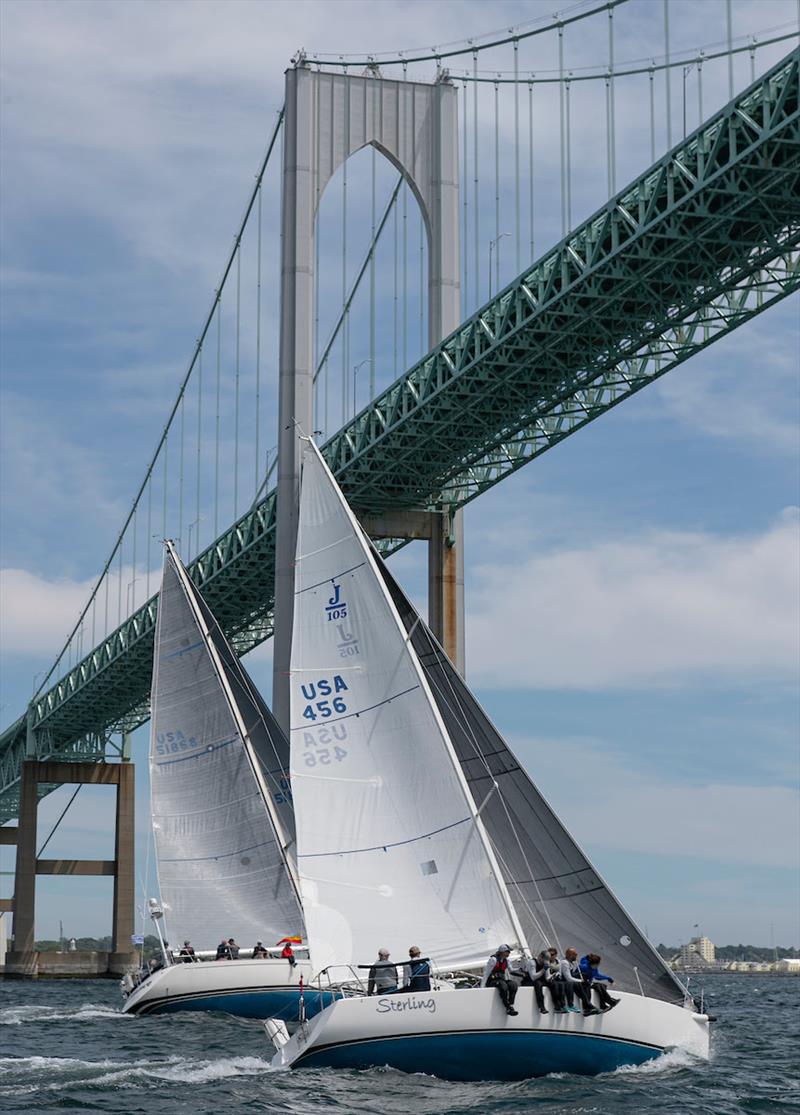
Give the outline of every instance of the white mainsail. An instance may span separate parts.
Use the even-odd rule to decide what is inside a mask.
[[[377,570],[369,546],[315,445],[304,439],[291,670],[291,778],[297,829],[297,858],[308,937],[317,966],[366,963],[382,945],[399,958],[415,942],[442,967],[474,967],[500,940],[525,943],[480,819],[414,651]]]
[[[246,946],[260,939],[273,943],[283,936],[304,931],[289,853],[295,830],[288,779],[288,744],[191,581],[171,543],[167,541],[154,647],[150,768],[152,812],[159,882],[168,931],[174,941],[189,939],[199,948],[210,948],[231,935]]]

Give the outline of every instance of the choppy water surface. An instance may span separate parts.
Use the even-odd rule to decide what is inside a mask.
[[[12,1115],[58,1111],[219,1115],[260,1112],[292,1113],[363,1112],[393,1115],[523,1115],[639,1115],[647,1112],[681,1115],[774,1115],[799,1111],[798,1054],[800,1047],[800,977],[713,977],[706,979],[708,1009],[720,1016],[713,1031],[712,1062],[704,1063],[677,1052],[646,1065],[593,1078],[553,1076],[516,1084],[459,1084],[387,1070],[273,1072],[269,1068],[270,1052],[259,1023],[210,1014],[188,1014],[139,1019],[120,1015],[116,983],[100,981],[0,982],[0,1111]]]

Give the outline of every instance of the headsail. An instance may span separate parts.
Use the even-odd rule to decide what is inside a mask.
[[[377,553],[374,558],[414,647],[475,799],[482,802],[495,782],[497,786],[481,814],[501,865],[507,886],[531,946],[576,946],[580,954],[595,950],[603,956],[603,970],[614,976],[616,988],[670,1001],[683,1001],[684,989],[611,892],[527,775]]]
[[[172,941],[189,938],[199,947],[212,947],[224,936],[248,943],[257,939],[276,940],[288,931],[302,931],[302,915],[287,859],[287,848],[294,839],[294,821],[288,779],[288,743],[187,574],[171,544],[167,542],[154,650],[150,769],[152,811],[160,888]]]
[[[369,546],[314,444],[304,441],[291,672],[291,776],[297,823],[298,863],[309,939],[317,965],[367,962],[385,945],[397,958],[416,942],[443,967],[475,965],[501,940],[521,936],[473,802],[418,663],[378,572]]]

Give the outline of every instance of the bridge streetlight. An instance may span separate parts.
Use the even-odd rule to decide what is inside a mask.
[[[353,417],[355,417],[357,410],[357,375],[359,370],[366,364],[372,364],[372,357],[367,357],[353,367]]]
[[[508,233],[502,232],[495,238],[489,242],[488,263],[488,296],[490,300],[492,296],[492,254],[495,248],[497,248],[497,254],[496,261],[498,273],[498,285],[499,283],[499,243],[501,239],[508,236]]]

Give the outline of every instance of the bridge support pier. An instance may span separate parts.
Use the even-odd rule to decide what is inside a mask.
[[[400,538],[428,541],[428,625],[452,661],[463,674],[464,652],[464,587],[462,510],[452,512],[448,507],[433,512],[403,511],[378,515],[362,515],[358,518],[370,538]]]
[[[13,912],[13,946],[6,956],[5,974],[6,978],[38,978],[38,955],[35,948],[35,896],[37,875],[114,875],[114,888],[112,929],[112,947],[108,957],[106,975],[122,975],[135,965],[136,954],[131,942],[134,925],[134,839],[135,769],[132,763],[110,764],[106,763],[41,761],[29,759],[22,763],[18,828],[15,833],[17,848],[14,897],[10,905]],[[46,783],[67,783],[116,785],[115,859],[108,861],[84,860],[42,860],[36,856],[39,785]]]

